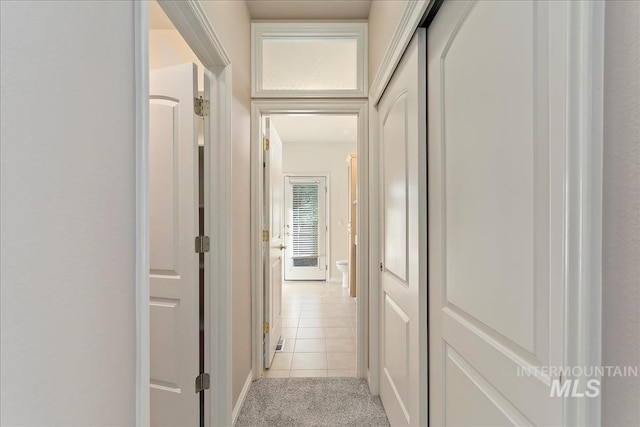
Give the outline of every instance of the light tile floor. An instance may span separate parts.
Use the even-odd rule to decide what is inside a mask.
[[[356,306],[355,299],[348,297],[348,290],[338,283],[318,282],[283,282],[283,300],[282,337],[286,340],[283,352],[277,352],[270,368],[263,372],[264,378],[347,376],[356,376]]]

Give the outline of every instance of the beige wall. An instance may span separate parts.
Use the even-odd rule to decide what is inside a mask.
[[[283,142],[283,173],[319,173],[329,173],[329,205],[330,211],[327,223],[330,231],[330,244],[329,275],[328,279],[341,280],[342,276],[335,264],[336,260],[348,260],[348,253],[349,245],[347,224],[349,220],[348,185],[348,166],[346,161],[348,154],[357,152],[357,143],[309,143]]]
[[[0,424],[4,426],[131,426],[136,424],[136,366],[135,247],[136,243],[135,136],[134,10],[132,1],[102,2],[0,2],[1,94],[0,267]]]
[[[232,144],[233,192],[233,214],[232,234],[233,238],[232,257],[233,261],[232,274],[233,368],[233,398],[234,406],[251,369],[251,305],[250,242],[250,88],[250,19],[246,2],[237,0],[212,0],[200,2],[214,29],[219,36],[232,61],[233,123]]]
[[[603,312],[602,365],[640,365],[640,1],[608,1],[606,5],[605,40],[604,132],[603,245]],[[602,420],[604,426],[640,426],[640,378],[604,378],[602,392]]]
[[[149,67],[151,70],[190,62],[197,65],[198,91],[204,91],[204,86],[203,80],[204,76],[204,68],[196,56],[177,30],[173,29],[149,29]]]
[[[376,76],[379,67],[385,54],[391,39],[397,26],[407,1],[408,0],[373,0],[371,4],[368,25],[368,50],[369,66],[368,71],[369,83],[370,87]]]

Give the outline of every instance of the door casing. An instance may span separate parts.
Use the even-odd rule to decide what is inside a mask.
[[[159,4],[178,31],[201,62],[211,83],[205,97],[211,101],[210,115],[206,117],[204,131],[209,137],[210,143],[205,150],[208,165],[205,169],[205,205],[208,214],[205,218],[205,234],[217,236],[211,242],[211,251],[205,255],[205,284],[210,291],[205,306],[205,319],[209,327],[205,342],[209,356],[205,361],[205,372],[215,372],[205,405],[205,414],[211,414],[211,418],[205,420],[205,425],[231,425],[232,403],[231,346],[231,257],[226,248],[231,247],[231,136],[232,93],[231,88],[231,60],[197,0],[160,0]],[[133,2],[134,20],[135,75],[136,171],[136,299],[136,425],[147,427],[150,423],[150,393],[149,389],[150,355],[149,341],[150,335],[149,298],[150,293],[149,270],[149,14],[147,2]],[[225,286],[212,286],[214,282]]]
[[[264,116],[278,114],[352,114],[358,116],[358,157],[367,160],[370,152],[367,146],[368,134],[368,101],[337,100],[253,100],[251,110],[251,266],[252,288],[252,365],[253,379],[258,380],[263,370],[262,345],[262,325],[264,301],[262,267],[262,252],[263,160],[263,133],[262,124]],[[369,255],[368,251],[362,251],[358,254],[357,265],[358,270],[363,272],[358,279],[358,289],[362,291],[357,300],[356,353],[356,371],[358,377],[368,378],[369,374],[367,363],[369,352],[367,335],[368,325],[368,285]],[[362,248],[369,248],[368,211],[368,162],[364,160],[358,172],[359,196],[366,208],[359,211],[359,222],[362,226],[358,238]]]

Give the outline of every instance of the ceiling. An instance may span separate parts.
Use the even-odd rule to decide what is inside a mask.
[[[246,2],[252,19],[292,19],[305,20],[309,19],[330,20],[363,20],[368,19],[371,0],[247,0]]]
[[[342,143],[357,144],[357,115],[272,115],[271,119],[280,137],[284,143],[308,143],[312,142],[325,143]]]
[[[307,20],[368,20],[369,11],[372,0],[246,0],[251,19],[268,20],[282,20],[286,19]],[[149,4],[149,28],[154,29],[174,29],[173,25],[156,2],[152,0]]]

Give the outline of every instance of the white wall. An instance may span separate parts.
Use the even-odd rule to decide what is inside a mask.
[[[346,161],[348,154],[357,152],[357,143],[311,143],[283,142],[283,173],[319,173],[329,173],[329,202],[330,214],[327,222],[330,232],[330,242],[329,279],[341,280],[342,276],[335,264],[336,260],[347,260],[349,247],[348,232],[349,209],[348,196],[348,166]]]
[[[131,1],[101,2],[1,2],[0,6],[1,98],[0,281],[1,338],[0,425],[80,426],[97,425],[123,426],[135,424],[135,159],[133,6]]]
[[[608,1],[606,5],[605,38],[605,84],[604,89],[605,115],[604,119],[603,258],[603,317],[602,356],[604,365],[640,365],[640,1]],[[602,421],[605,426],[640,426],[640,378],[604,378],[602,392]]]
[[[250,74],[250,19],[246,2],[234,0],[229,1],[216,0],[212,1],[200,1],[214,29],[219,36],[232,61],[233,122],[232,149],[233,185],[233,221],[232,225],[233,245],[231,249],[233,261],[232,274],[233,358],[233,398],[234,406],[251,369],[251,319],[250,230],[250,105],[251,101]]]
[[[373,82],[389,44],[408,0],[373,0],[371,4],[369,15],[368,28],[368,50],[369,66],[368,70],[369,82],[370,86]]]

